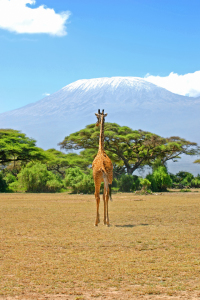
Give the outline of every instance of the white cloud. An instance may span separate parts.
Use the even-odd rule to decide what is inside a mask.
[[[43,96],[49,96],[51,94],[49,93],[43,93]]]
[[[60,13],[56,13],[53,9],[48,8],[43,5],[36,8],[32,8],[27,6],[27,4],[33,5],[37,2],[34,0],[0,0],[0,28],[11,31],[11,32],[32,34],[37,33],[43,33],[52,35],[63,36],[67,34],[66,27],[66,22],[70,15],[70,11],[65,11]]]
[[[146,75],[144,79],[148,81],[166,89],[174,93],[178,94],[192,97],[196,97],[200,96],[200,71],[196,71],[196,72],[183,75],[179,75],[176,73],[171,72],[168,76],[165,77],[155,76],[148,74]]]

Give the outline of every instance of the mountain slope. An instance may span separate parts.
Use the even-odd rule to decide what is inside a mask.
[[[193,101],[188,97],[177,95],[144,80],[139,78],[131,77],[113,77],[111,78],[101,78],[85,80],[79,80],[66,86],[57,92],[41,100],[23,107],[4,114],[6,116],[22,116],[27,115],[35,117],[38,116],[44,116],[60,115],[64,116],[68,114],[69,110],[76,112],[81,110],[90,113],[91,105],[96,108],[96,105],[112,107],[114,103],[124,109],[129,106],[141,109],[142,108],[151,110],[168,108],[170,104],[185,105],[192,105]]]

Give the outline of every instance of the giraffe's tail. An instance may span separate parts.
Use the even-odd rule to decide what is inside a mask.
[[[112,184],[108,184],[109,188],[109,195],[111,202],[113,200],[112,197],[112,191],[111,187],[112,189]]]

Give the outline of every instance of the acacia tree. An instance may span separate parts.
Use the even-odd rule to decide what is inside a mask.
[[[183,139],[178,137],[164,138],[150,132],[139,130],[133,130],[126,126],[121,126],[115,123],[105,123],[104,133],[105,137],[104,148],[109,157],[111,158],[112,162],[125,169],[128,174],[132,174],[137,169],[145,165],[151,165],[155,159],[159,159],[164,163],[169,160],[174,160],[180,158],[180,155],[184,153],[190,155],[196,155],[198,148],[196,143],[192,143]],[[99,128],[94,125],[96,124],[91,124],[85,128],[68,136],[59,144],[63,150],[82,150],[82,154],[89,156],[92,161],[97,152],[99,140]]]
[[[45,151],[40,148],[36,147],[36,142],[34,139],[28,138],[25,134],[20,132],[20,131],[9,129],[0,129],[0,164],[3,165],[13,162],[22,162],[26,163],[35,160],[41,161],[45,159],[46,158]]]

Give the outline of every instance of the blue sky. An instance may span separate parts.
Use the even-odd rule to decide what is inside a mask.
[[[145,77],[148,73],[152,82],[168,80],[168,85],[172,84],[180,88],[175,92],[186,95],[188,91],[182,91],[183,83],[177,81],[185,78],[188,85],[188,90],[194,89],[191,85],[195,80],[197,86],[199,82],[199,90],[190,96],[200,96],[200,90],[200,0],[194,0],[62,0],[32,0],[0,0],[0,113],[23,106],[41,99],[47,94],[54,93],[64,86],[79,79],[87,79],[100,77],[123,76]]]

